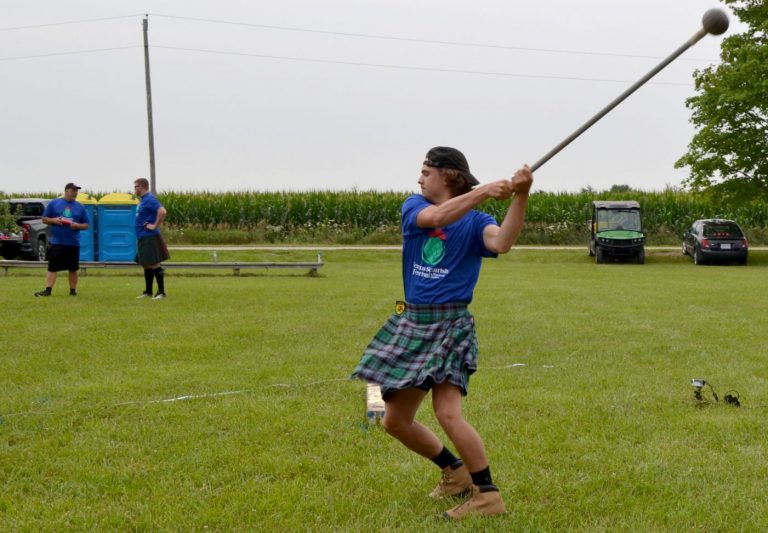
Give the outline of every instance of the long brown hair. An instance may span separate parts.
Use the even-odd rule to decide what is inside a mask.
[[[464,175],[460,170],[440,168],[438,170],[440,174],[444,178],[446,186],[450,189],[453,198],[454,197],[469,192],[472,188],[472,186],[464,176]]]

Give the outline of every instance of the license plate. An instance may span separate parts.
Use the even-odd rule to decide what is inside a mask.
[[[731,244],[729,243],[722,243],[720,247],[721,249],[725,249],[727,250],[731,249]]]

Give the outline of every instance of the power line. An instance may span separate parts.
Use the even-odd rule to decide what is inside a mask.
[[[83,19],[71,21],[62,21],[62,22],[23,26],[0,28],[0,31],[11,31],[40,28],[85,23],[112,20],[144,16],[141,14],[131,14],[133,15],[128,15],[108,17],[88,19]]]
[[[569,49],[557,49],[513,46],[484,43],[422,39],[384,35],[322,30],[306,28],[270,25],[203,18],[150,13],[152,17],[241,26],[282,31],[298,32],[357,38],[385,40],[454,46],[545,53],[552,53],[642,59],[660,59],[659,56],[573,50]],[[119,16],[77,20],[35,25],[0,28],[0,31],[11,31],[114,20],[144,16],[144,14],[132,14]],[[716,60],[708,59],[687,58],[683,57],[679,60],[702,62],[712,62]]]
[[[460,74],[535,79],[540,79],[618,83],[633,83],[632,79],[628,80],[582,77],[528,74],[488,71],[479,71],[456,69],[389,64],[358,62],[314,58],[283,56],[219,50],[153,45],[149,48],[178,51],[247,57],[284,61],[303,62],[363,67]],[[140,44],[127,46],[90,49],[21,56],[0,57],[0,61],[9,61],[104,52],[140,48]],[[691,87],[691,83],[679,82],[665,82],[657,81],[649,83],[656,85],[677,86]]]
[[[127,46],[93,49],[80,50],[63,52],[57,52],[42,54],[22,56],[4,57],[0,57],[0,61],[6,61],[30,59],[58,56],[92,53],[139,48],[140,48],[140,45],[131,45]]]
[[[308,28],[291,27],[240,22],[202,18],[151,13],[151,16],[164,18],[250,27],[283,31],[299,32],[348,37],[384,40],[389,40],[429,44],[509,50],[533,52],[615,57],[626,58],[651,59],[660,59],[660,56],[625,54],[605,52],[579,51],[580,50],[527,47],[468,42],[421,39],[384,35],[331,31]],[[715,61],[709,59],[679,58],[683,60],[703,62],[710,62]]]
[[[486,71],[478,71],[468,70],[375,63],[357,62],[314,58],[283,56],[219,50],[154,45],[149,48],[163,49],[177,51],[246,57],[284,61],[303,62],[363,67],[460,74],[535,79],[540,79],[618,83],[632,83],[632,80],[546,75],[541,75]],[[129,46],[101,48],[39,54],[22,56],[0,57],[0,61],[9,61],[104,52],[140,48],[140,45],[127,45]],[[655,85],[680,86],[690,87],[691,83],[677,82],[663,82],[650,82]]]
[[[152,48],[191,52],[248,57],[277,60],[353,66],[435,72],[508,77],[578,81],[589,81],[619,83],[633,83],[635,80],[627,80],[592,78],[561,76],[539,75],[485,71],[475,71],[455,69],[448,69],[429,67],[421,67],[385,64],[357,62],[299,57],[282,56],[206,49],[153,45]],[[690,87],[692,83],[670,82],[650,82],[657,85],[682,86]]]

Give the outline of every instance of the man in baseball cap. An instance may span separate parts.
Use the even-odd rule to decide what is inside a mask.
[[[471,174],[467,160],[463,153],[453,147],[433,147],[427,154],[426,159],[423,164],[426,166],[445,169],[451,169],[459,171],[471,187],[479,185],[479,181]]]
[[[479,434],[462,416],[462,398],[468,394],[470,377],[477,369],[478,347],[473,316],[468,309],[480,273],[482,260],[508,252],[522,230],[533,175],[527,165],[517,170],[512,178],[482,184],[472,175],[465,156],[454,148],[439,146],[428,151],[418,181],[422,193],[412,195],[403,202],[401,227],[403,238],[402,268],[405,302],[398,302],[395,311],[367,347],[353,373],[355,377],[380,386],[385,406],[384,429],[411,450],[433,462],[441,471],[441,479],[429,496],[440,500],[465,495],[470,498],[446,511],[444,515],[452,520],[472,515],[496,515],[507,512],[499,488],[494,484],[483,442]],[[427,425],[414,420],[418,409],[430,390],[437,421],[451,442],[446,445]],[[502,224],[489,215],[474,208],[489,198],[504,200],[513,197]]]
[[[70,296],[77,296],[77,290],[80,249],[80,232],[88,229],[90,222],[87,211],[76,199],[81,187],[69,181],[65,186],[63,197],[54,199],[46,206],[42,219],[43,223],[51,226],[51,240],[47,255],[48,263],[48,269],[45,289],[34,293],[36,297],[50,297],[59,271],[68,271],[68,278],[70,290]]]

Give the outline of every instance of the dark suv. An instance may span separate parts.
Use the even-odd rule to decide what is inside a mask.
[[[37,198],[3,200],[9,204],[11,214],[15,217],[18,228],[10,231],[0,231],[0,255],[6,259],[13,259],[20,256],[41,261],[46,260],[47,248],[50,237],[50,227],[42,222],[42,216],[45,209],[50,200]]]
[[[744,233],[737,223],[731,220],[717,219],[703,219],[695,221],[683,236],[682,252],[686,255],[691,255],[696,265],[711,261],[735,262],[746,266],[748,257],[748,241]]]

